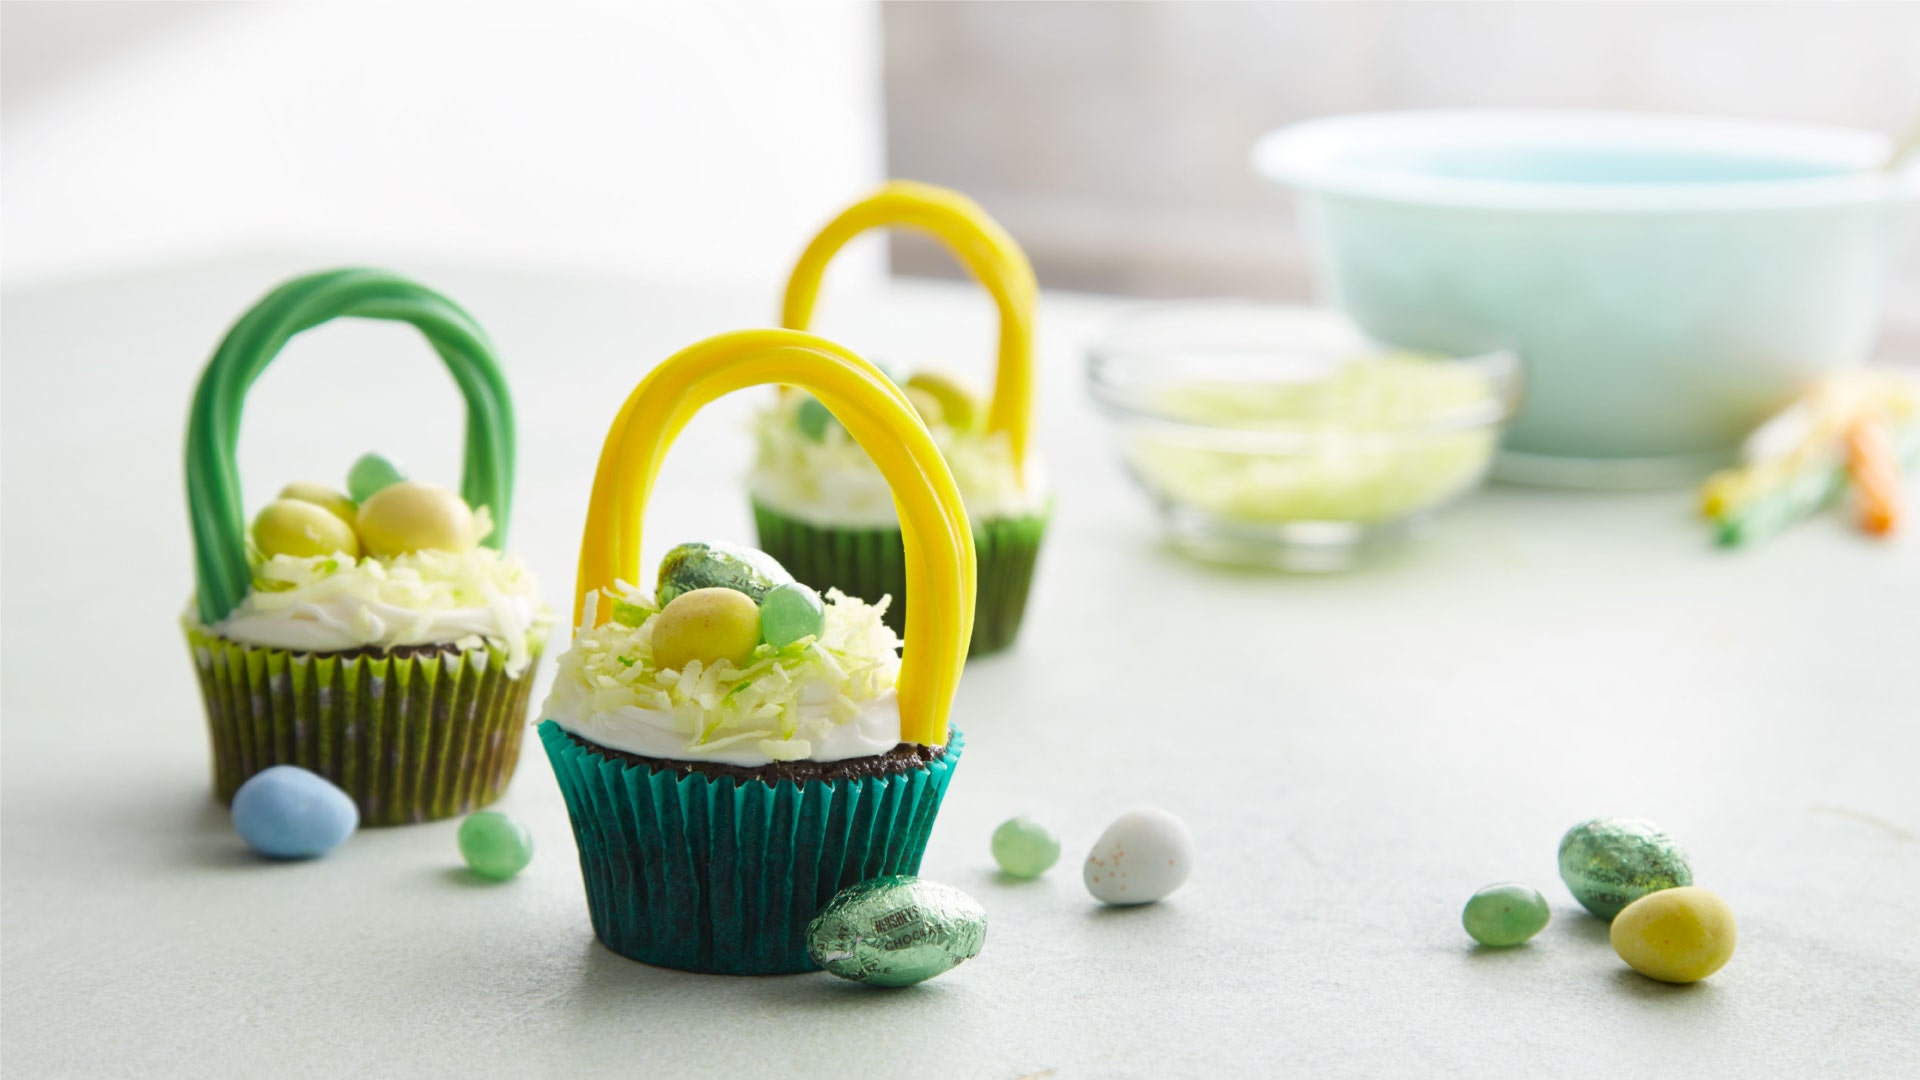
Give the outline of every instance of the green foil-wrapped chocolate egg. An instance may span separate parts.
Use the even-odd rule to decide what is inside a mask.
[[[656,589],[656,603],[663,607],[683,593],[702,588],[721,587],[744,593],[757,603],[774,587],[795,580],[773,557],[754,549],[719,542],[701,543],[696,542],[677,545],[661,560]]]
[[[886,987],[909,986],[941,975],[981,952],[986,928],[986,913],[978,901],[956,888],[906,875],[894,875],[865,881],[842,890],[808,926],[807,941],[810,957],[826,971],[844,979]]]
[[[1558,856],[1560,876],[1577,900],[1597,917],[1609,920],[1634,901],[1649,893],[1694,883],[1690,861],[1674,839],[1652,823],[1638,819],[1602,818],[1583,822],[1568,830],[1560,843]]]

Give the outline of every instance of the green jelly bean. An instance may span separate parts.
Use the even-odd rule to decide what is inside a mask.
[[[1563,836],[1558,853],[1559,870],[1563,881],[1578,901],[1597,917],[1610,920],[1632,902],[1654,891],[1694,884],[1690,860],[1674,839],[1654,824],[1642,820],[1609,818],[1588,820],[1573,827]]]
[[[994,859],[1005,873],[1018,878],[1037,878],[1057,861],[1061,848],[1059,840],[1050,830],[1028,818],[1015,817],[1001,824],[992,835],[991,848]]]
[[[757,603],[775,586],[795,580],[773,557],[754,549],[719,542],[695,543],[677,545],[661,560],[656,587],[656,603],[663,608],[681,594],[703,588],[729,588],[744,593]]]
[[[348,494],[355,503],[362,503],[381,489],[406,479],[404,473],[393,463],[377,453],[368,453],[357,459],[351,467],[348,476]]]
[[[1524,884],[1508,883],[1488,886],[1475,893],[1466,904],[1462,914],[1462,923],[1468,934],[1482,946],[1504,947],[1522,944],[1542,931],[1550,921],[1550,907],[1540,892]]]
[[[458,842],[463,859],[475,873],[492,880],[506,880],[515,876],[530,863],[533,853],[533,839],[525,827],[503,813],[488,810],[476,812],[465,819],[458,830]]]
[[[760,625],[763,642],[780,649],[809,637],[817,639],[825,633],[825,606],[819,594],[811,588],[798,582],[790,582],[775,587],[767,592],[760,601]]]
[[[957,888],[907,875],[893,875],[862,882],[842,890],[808,926],[806,939],[810,958],[828,972],[844,979],[885,987],[909,986],[942,974],[980,953],[986,930],[986,913],[978,901]]]
[[[816,442],[823,440],[828,427],[838,422],[829,409],[816,398],[808,396],[800,405],[796,412],[796,425],[804,437]]]

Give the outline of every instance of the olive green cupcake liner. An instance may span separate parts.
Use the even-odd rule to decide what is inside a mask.
[[[542,642],[536,638],[528,666],[517,677],[506,676],[507,652],[492,644],[456,651],[428,648],[385,654],[369,652],[301,653],[229,641],[188,620],[185,629],[200,682],[209,725],[215,794],[225,804],[247,778],[271,766],[289,764],[308,769],[336,784],[356,802],[363,825],[394,825],[455,817],[495,801],[509,784],[519,757],[533,679]]]
[[[815,525],[784,514],[755,500],[753,506],[760,548],[780,562],[795,578],[821,591],[831,588],[872,603],[889,594],[894,600],[884,618],[896,633],[904,634],[907,604],[903,538],[899,528],[842,528]],[[1011,646],[1021,626],[1049,514],[1044,513],[974,522],[977,571],[975,622],[968,655],[983,655]]]
[[[769,782],[659,770],[600,754],[572,738],[553,720],[544,720],[538,730],[572,820],[591,921],[597,937],[613,952],[648,964],[705,973],[744,975],[791,973],[816,969],[804,943],[808,924],[842,888],[879,876],[917,873],[939,807],[965,742],[956,730],[941,758],[911,770],[879,777]]]

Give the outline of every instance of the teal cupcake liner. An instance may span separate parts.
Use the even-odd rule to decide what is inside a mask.
[[[271,766],[288,764],[308,769],[336,784],[356,802],[363,825],[395,825],[456,817],[493,802],[504,792],[518,762],[541,640],[533,641],[533,657],[518,677],[506,676],[507,651],[491,644],[453,652],[431,649],[399,654],[353,653],[300,653],[230,641],[189,620],[184,627],[199,678],[209,726],[215,795],[226,804],[247,778]]]
[[[788,516],[755,500],[753,506],[760,548],[781,563],[795,578],[821,591],[833,588],[871,603],[888,594],[894,599],[885,620],[897,633],[904,634],[907,604],[903,538],[899,528],[846,528],[819,526]],[[1013,644],[1022,622],[1048,517],[1045,512],[1017,517],[990,519],[974,523],[977,570],[975,621],[968,655],[990,654]]]
[[[619,955],[654,965],[704,973],[747,975],[814,971],[804,940],[808,922],[843,888],[878,876],[916,873],[964,739],[955,731],[942,758],[911,771],[871,778],[768,783],[658,770],[601,755],[572,738],[553,720],[544,720],[538,730],[573,823],[589,911],[597,938]]]

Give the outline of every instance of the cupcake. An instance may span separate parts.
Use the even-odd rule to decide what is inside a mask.
[[[868,228],[895,226],[925,231],[942,240],[992,295],[1001,314],[999,359],[993,395],[986,400],[948,372],[924,367],[898,377],[955,477],[973,527],[979,562],[979,595],[971,652],[980,655],[1010,646],[1020,628],[1050,507],[1031,444],[1034,277],[1025,256],[1007,233],[975,204],[955,192],[916,183],[892,182],[839,215],[814,238],[799,260],[787,287],[782,320],[788,328],[806,330],[825,266],[845,243]],[[867,454],[816,398],[785,391],[756,416],[757,457],[748,485],[761,547],[803,580],[865,598],[893,597],[889,622],[899,631],[911,609],[901,531],[887,482]]]
[[[947,717],[972,630],[975,566],[971,532],[954,479],[904,394],[867,362],[822,338],[795,331],[763,330],[722,335],[694,345],[658,366],[629,397],[605,442],[584,532],[573,644],[561,658],[539,731],[571,816],[593,928],[608,949],[649,964],[712,973],[769,974],[813,969],[804,941],[807,924],[842,888],[874,877],[915,872],[963,743]],[[764,553],[721,543],[682,544],[663,558],[651,592],[638,586],[642,519],[658,463],[679,429],[696,410],[726,392],[765,383],[790,383],[818,395],[875,460],[900,497],[908,585],[924,598],[907,620],[904,644],[885,620],[888,604],[805,583]]]
[[[441,295],[395,275],[373,270],[343,270],[300,277],[275,289],[235,323],[207,366],[194,397],[186,445],[187,485],[196,559],[197,596],[182,618],[210,722],[214,792],[225,803],[252,774],[280,764],[303,766],[333,782],[354,799],[364,824],[389,825],[451,817],[487,804],[503,793],[518,760],[534,669],[550,622],[528,569],[503,552],[511,498],[514,440],[511,401],[486,336],[465,312]],[[291,482],[249,521],[241,497],[235,453],[245,392],[292,336],[337,317],[392,319],[415,325],[444,360],[468,400],[463,494],[408,480],[384,458],[368,454],[353,465],[345,492],[313,482]]]

